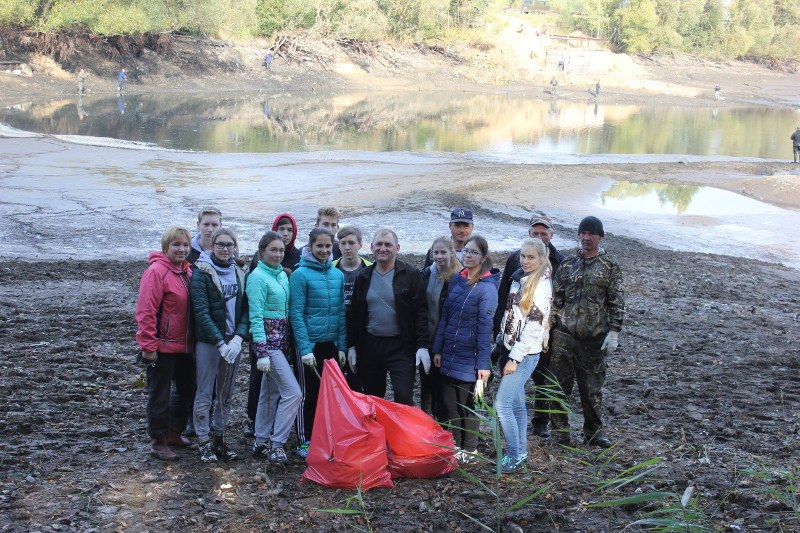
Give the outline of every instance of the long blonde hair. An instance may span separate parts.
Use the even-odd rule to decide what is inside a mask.
[[[459,261],[455,251],[453,239],[443,235],[434,239],[434,240],[431,246],[431,260],[433,256],[433,248],[438,244],[442,244],[449,250],[450,259],[448,268],[444,270],[439,270],[437,265],[437,277],[446,283],[449,283],[453,276],[460,272],[463,267]]]
[[[527,238],[522,242],[520,252],[524,247],[529,246],[533,248],[542,260],[538,268],[531,272],[526,276],[524,284],[521,290],[521,294],[519,298],[519,306],[526,317],[529,314],[534,304],[534,293],[545,271],[551,269],[551,265],[547,247],[542,240],[534,238]],[[550,283],[549,278],[546,282]]]

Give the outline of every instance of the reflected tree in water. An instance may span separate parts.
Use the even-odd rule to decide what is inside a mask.
[[[619,200],[644,197],[649,195],[655,193],[662,207],[669,203],[676,208],[678,213],[684,213],[690,205],[693,198],[699,191],[702,187],[694,186],[649,183],[636,183],[625,181],[618,181],[610,189],[601,193],[601,201],[604,205],[607,199],[611,198]]]

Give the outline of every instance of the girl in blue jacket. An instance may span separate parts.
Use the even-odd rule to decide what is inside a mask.
[[[479,421],[472,412],[477,380],[485,381],[490,376],[491,340],[494,311],[497,305],[497,289],[499,282],[499,270],[493,269],[487,241],[475,234],[466,241],[462,254],[462,262],[465,268],[451,279],[433,345],[433,364],[440,369],[443,402],[453,433],[456,449],[456,458],[461,465],[478,462],[477,450]]]
[[[298,360],[295,368],[303,397],[298,416],[298,442],[302,443],[296,453],[307,458],[320,386],[320,373],[325,359],[336,358],[342,367],[345,361],[346,333],[344,298],[344,274],[331,264],[334,236],[328,228],[314,228],[310,233],[308,246],[303,248],[298,268],[293,273],[290,280],[290,320],[294,335]]]

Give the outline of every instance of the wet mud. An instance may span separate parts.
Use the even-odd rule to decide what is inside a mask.
[[[592,509],[585,504],[658,491],[682,495],[690,485],[709,527],[716,531],[799,531],[800,526],[788,506],[760,488],[788,490],[789,485],[740,474],[736,470],[796,470],[800,444],[800,358],[798,353],[800,288],[797,271],[749,259],[661,250],[609,234],[603,245],[618,257],[624,269],[628,311],[618,350],[611,359],[604,401],[607,434],[617,444],[606,456],[573,440],[574,450],[544,446],[531,434],[528,472],[504,478],[495,486],[490,461],[469,468],[469,473],[500,495],[498,499],[457,471],[435,480],[399,479],[394,489],[372,489],[363,495],[366,514],[334,514],[322,509],[359,509],[353,493],[299,482],[305,464],[293,455],[285,468],[250,457],[252,440],[244,438],[247,368],[240,369],[229,441],[242,458],[234,463],[210,465],[198,462],[196,445],[180,451],[177,462],[165,463],[149,458],[145,427],[143,369],[134,363],[134,307],[144,261],[77,260],[42,262],[0,262],[0,388],[0,530],[15,532],[50,531],[78,532],[211,531],[247,532],[268,530],[337,532],[360,528],[383,532],[482,531],[473,519],[496,527],[496,509],[506,509],[539,488],[545,491],[527,504],[502,515],[502,531],[549,532],[616,532],[648,512],[667,505],[658,501]],[[597,490],[600,484],[633,466],[656,457],[663,457],[658,470],[609,494]],[[494,456],[488,426],[478,451],[486,457]]]

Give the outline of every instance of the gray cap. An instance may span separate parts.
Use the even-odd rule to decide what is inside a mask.
[[[530,221],[530,226],[538,225],[542,225],[548,228],[552,229],[552,223],[547,217],[543,217],[538,215],[534,215]]]

